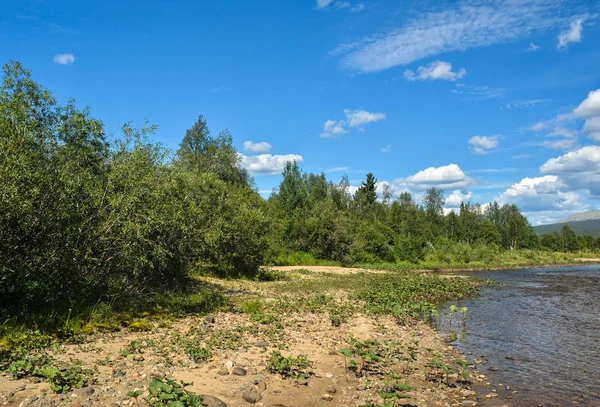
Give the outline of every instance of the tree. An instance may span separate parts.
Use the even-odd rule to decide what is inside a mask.
[[[189,171],[195,171],[199,173],[215,173],[219,179],[240,186],[244,186],[251,185],[253,182],[245,169],[240,166],[241,158],[235,149],[232,144],[232,136],[227,130],[223,131],[216,137],[211,136],[206,120],[201,114],[197,120],[191,128],[187,130],[185,135],[181,142],[177,152],[178,162],[183,168]]]
[[[577,237],[575,233],[569,226],[565,224],[562,229],[560,233],[562,240],[563,244],[563,248],[565,252],[573,252],[579,250],[579,246]]]
[[[377,180],[372,173],[368,173],[365,180],[357,190],[354,197],[354,200],[357,207],[362,210],[367,210],[373,207],[377,200],[376,186]]]

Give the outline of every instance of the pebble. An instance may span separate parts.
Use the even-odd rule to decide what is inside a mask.
[[[235,367],[232,372],[233,375],[238,376],[246,376],[247,372],[246,369],[244,369],[240,367]]]
[[[325,401],[329,401],[333,400],[333,395],[331,394],[323,394],[322,396],[321,394],[321,399]]]
[[[257,388],[260,392],[264,392],[267,388],[267,384],[263,381],[258,381],[258,383],[256,383]]]
[[[331,385],[329,385],[327,389],[327,392],[331,394],[335,394],[337,390],[335,386]]]
[[[250,403],[254,404],[261,400],[262,400],[262,396],[258,390],[258,389],[253,387],[244,391],[242,395],[242,398],[249,403]]]
[[[221,367],[217,372],[218,375],[224,376],[229,375],[229,372],[227,368],[225,367]]]
[[[264,340],[259,340],[254,343],[255,348],[256,347],[268,347],[270,343]]]

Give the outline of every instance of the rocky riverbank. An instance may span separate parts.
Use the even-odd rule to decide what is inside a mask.
[[[384,406],[386,401],[395,406],[445,407],[487,405],[503,405],[494,392],[485,387],[486,376],[476,373],[463,362],[464,358],[450,346],[426,323],[414,321],[403,322],[390,315],[369,315],[346,304],[340,291],[336,295],[338,299],[327,305],[329,312],[324,312],[325,296],[305,301],[275,294],[271,289],[283,282],[258,283],[245,281],[221,282],[228,287],[235,306],[231,311],[205,316],[191,316],[175,319],[161,319],[136,325],[136,331],[128,329],[85,336],[80,343],[56,345],[43,351],[51,358],[66,365],[75,364],[88,372],[82,388],[59,393],[52,392],[49,384],[31,377],[15,380],[5,371],[0,378],[0,404],[19,407],[81,406],[147,406],[152,404],[146,401],[152,377],[166,377],[189,384],[186,389],[203,397],[203,404],[210,406],[267,406],[271,407],[320,406]],[[302,278],[316,278],[302,273]],[[139,390],[138,398],[130,392]]]

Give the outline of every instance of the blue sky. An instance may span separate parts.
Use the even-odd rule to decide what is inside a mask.
[[[120,125],[129,121],[141,126],[145,119],[160,126],[155,138],[174,149],[200,113],[205,115],[214,133],[227,128],[234,136],[234,143],[265,197],[280,181],[280,172],[287,159],[296,159],[307,172],[322,172],[337,182],[345,172],[356,187],[370,170],[384,186],[387,182],[396,194],[407,190],[419,197],[427,187],[436,186],[445,190],[448,209],[457,207],[462,199],[484,204],[494,199],[519,205],[534,224],[551,222],[575,212],[598,208],[600,191],[600,3],[596,1],[538,0],[415,1],[341,0],[271,1],[44,1],[4,0],[0,21],[0,61],[17,60],[33,71],[34,78],[52,91],[61,103],[72,97],[104,121],[108,133],[118,137]]]

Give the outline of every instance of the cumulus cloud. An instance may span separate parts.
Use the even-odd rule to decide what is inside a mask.
[[[342,134],[350,132],[344,128],[345,123],[343,119],[338,121],[334,120],[327,120],[324,125],[323,130],[324,130],[320,135],[321,137],[326,138]]]
[[[381,148],[381,151],[384,152],[390,152],[392,147],[390,144],[386,145],[385,147]]]
[[[558,35],[557,42],[557,49],[566,49],[569,43],[581,42],[582,39],[583,25],[584,18],[578,18],[571,22],[569,29],[563,31]]]
[[[387,114],[381,113],[373,113],[362,110],[358,110],[344,109],[345,119],[339,120],[327,120],[324,125],[323,129],[324,131],[320,135],[321,137],[326,138],[350,132],[348,128],[357,128],[362,129],[363,125],[385,119]]]
[[[421,66],[418,68],[416,73],[411,70],[406,70],[404,73],[405,80],[414,81],[418,80],[422,81],[429,80],[437,80],[435,79],[444,80],[455,81],[464,77],[466,71],[463,67],[457,71],[452,71],[452,63],[437,60],[425,66]]]
[[[594,117],[586,120],[583,129],[584,132],[588,133],[591,139],[597,143],[600,143],[600,116]]]
[[[589,92],[587,97],[573,112],[576,117],[585,118],[590,118],[600,116],[600,89]]]
[[[251,156],[241,155],[241,164],[243,168],[247,169],[250,174],[255,175],[280,175],[282,172],[287,162],[295,161],[299,163],[303,161],[303,157],[301,155],[293,154],[280,155],[263,154],[255,156]]]
[[[486,154],[490,150],[496,148],[498,145],[500,136],[495,135],[493,136],[475,136],[471,137],[468,141],[469,147],[475,154]]]
[[[473,181],[470,177],[468,177],[458,165],[453,163],[446,166],[436,167],[431,167],[420,171],[404,179],[398,179],[395,183],[403,184],[411,189],[422,190],[434,187],[445,189],[464,189],[471,185]]]
[[[596,197],[600,197],[600,147],[596,146],[586,146],[567,153],[563,155],[549,160],[540,167],[540,173],[559,177],[565,189],[573,191],[582,189],[589,191],[592,196]]]
[[[590,138],[596,142],[600,143],[600,89],[598,89],[590,92],[585,100],[577,107],[573,111],[573,117],[580,118],[585,120],[583,131],[589,134]]]
[[[516,204],[521,210],[526,211],[573,210],[584,207],[580,204],[581,198],[577,193],[568,191],[568,187],[555,175],[546,175],[539,177],[522,179],[519,183],[514,184],[496,199],[501,203]]]
[[[534,0],[515,1],[511,0],[486,0],[468,1],[458,2],[443,11],[419,13],[416,17],[405,20],[402,25],[394,29],[382,32],[378,32],[348,44],[342,44],[330,54],[335,55],[342,55],[341,66],[347,69],[368,73],[377,72],[394,67],[408,64],[421,59],[445,53],[510,42],[529,36],[533,33],[547,31],[565,24],[571,18],[563,15],[570,10],[564,8],[563,0],[538,1]]]
[[[538,51],[540,47],[532,42],[530,42],[529,46],[526,50],[529,52],[534,52]]]
[[[63,65],[74,64],[75,60],[75,56],[72,54],[57,54],[53,56],[53,61],[58,64]]]
[[[253,143],[252,141],[246,141],[243,143],[243,147],[245,152],[256,153],[266,153],[270,151],[272,147],[270,143],[264,142]]]
[[[472,192],[463,193],[461,190],[455,190],[446,198],[445,203],[446,207],[452,208],[456,208],[460,207],[461,203],[470,201],[473,196]]]

